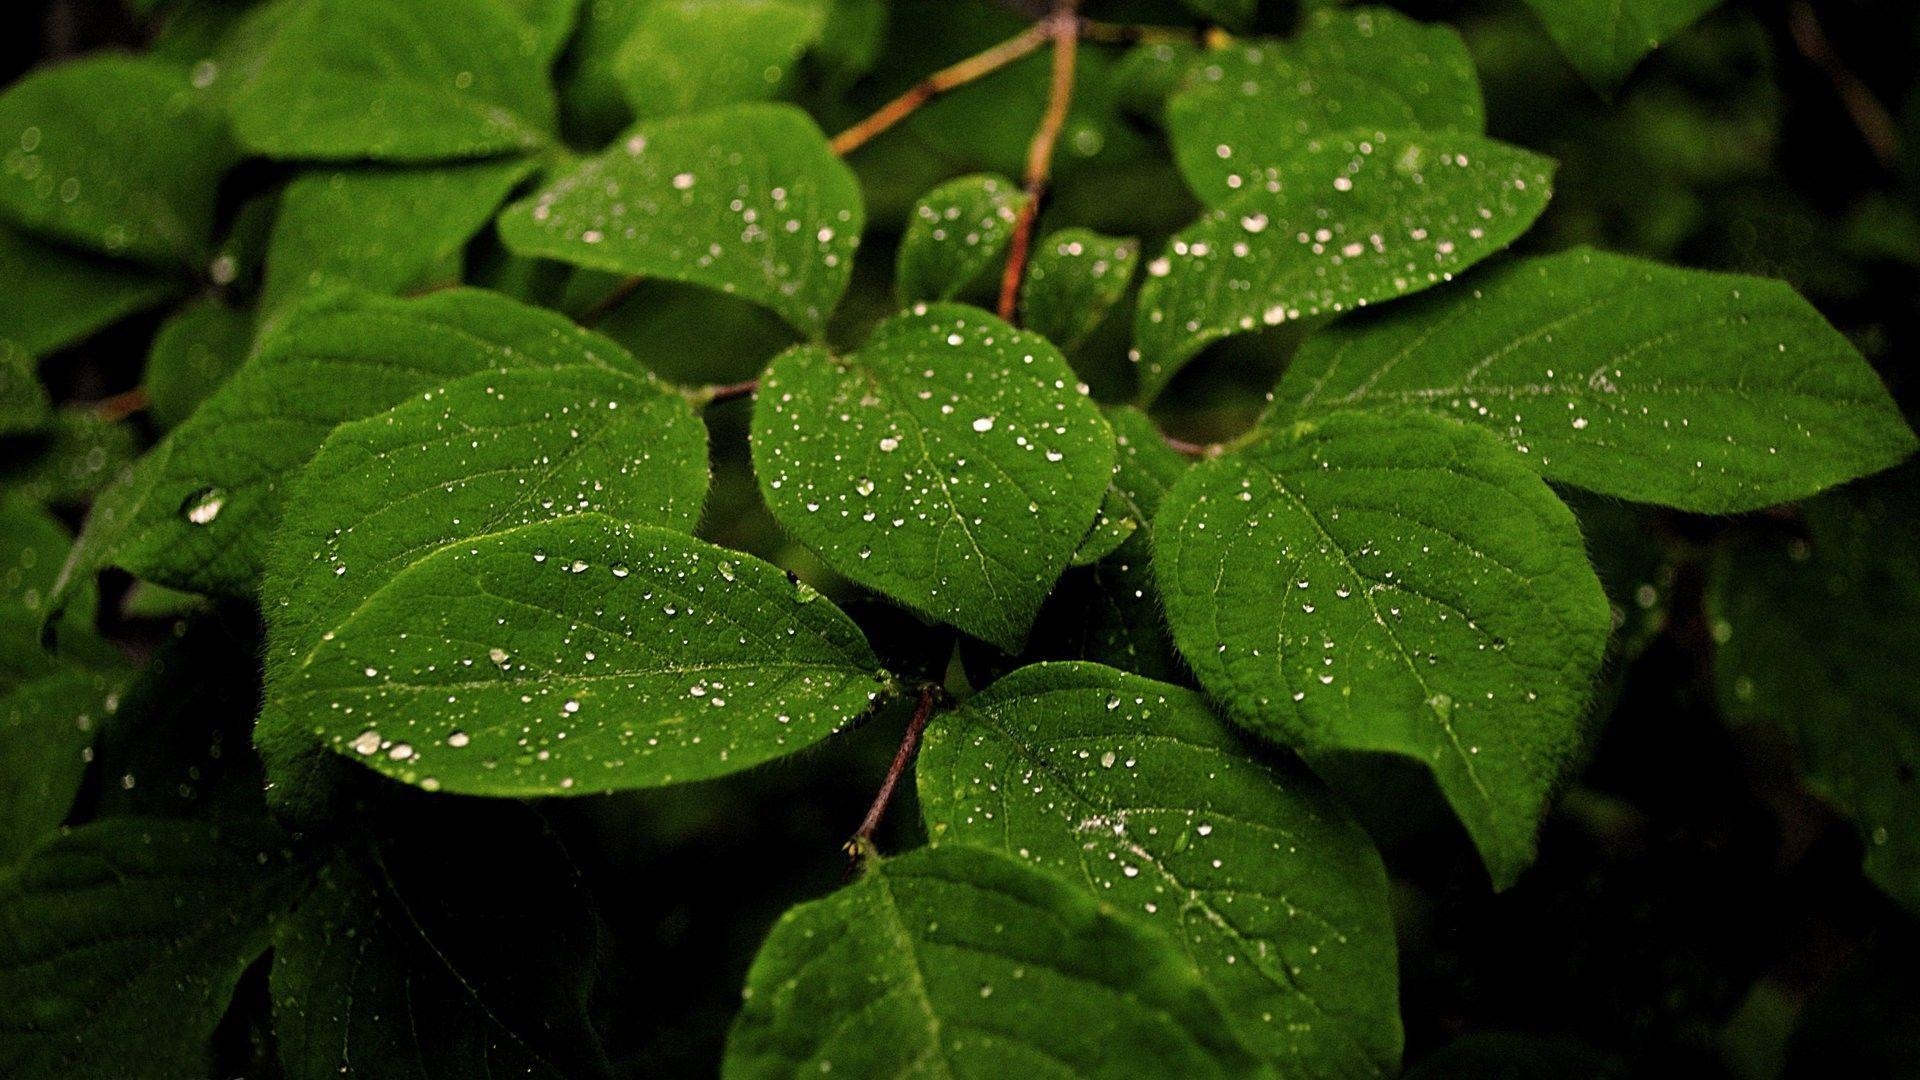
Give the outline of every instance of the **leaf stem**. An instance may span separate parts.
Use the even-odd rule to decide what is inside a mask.
[[[1797,50],[1828,77],[1842,105],[1870,152],[1881,167],[1892,169],[1899,158],[1900,144],[1897,122],[1864,82],[1844,64],[1832,46],[1811,5],[1803,0],[1798,0],[1788,9],[1788,30]]]
[[[1080,40],[1092,43],[1119,45],[1154,44],[1195,44],[1213,46],[1228,36],[1212,27],[1187,27],[1105,22],[1094,20],[1082,20],[1079,29]]]
[[[845,156],[909,116],[934,98],[992,73],[1038,50],[1053,36],[1050,23],[1042,20],[1015,36],[930,75],[870,115],[834,137],[830,144],[836,155]]]
[[[150,401],[147,389],[143,385],[95,402],[94,407],[95,416],[102,422],[114,423],[149,407]]]
[[[706,386],[690,395],[697,406],[727,401],[751,395],[757,391],[760,381],[756,378],[734,383]]]
[[[857,863],[877,851],[873,839],[903,775],[916,758],[920,742],[939,694],[937,686],[928,684],[921,687],[917,705],[908,723],[899,746],[882,783],[860,826],[847,845],[847,850]]]
[[[1053,41],[1052,75],[1047,106],[1029,148],[1023,180],[1027,197],[1015,221],[1009,253],[1002,279],[997,311],[1002,320],[1014,321],[1020,286],[1025,273],[1037,213],[1051,177],[1053,153],[1069,113],[1081,23],[1077,15],[1078,0],[1055,0],[1050,16],[1036,25]]]
[[[573,319],[582,326],[591,327],[603,319],[633,294],[644,280],[643,276],[635,275],[622,280],[608,292],[583,308]]]

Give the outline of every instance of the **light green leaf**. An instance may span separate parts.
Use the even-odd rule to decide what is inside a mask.
[[[5,169],[0,171],[0,216],[20,226],[106,253],[164,265],[199,264],[207,255],[220,176],[236,158],[223,118],[206,95],[192,87],[185,71],[164,63],[103,55],[36,71],[0,94],[0,144],[8,147]]]
[[[357,821],[355,842],[340,846],[314,891],[276,931],[271,979],[274,1029],[281,1063],[292,1080],[376,1072],[383,1077],[593,1077],[609,1071],[585,1011],[595,963],[596,926],[586,887],[559,844],[530,810],[514,803],[418,798],[401,805],[391,798]]]
[[[1086,339],[1121,299],[1132,281],[1140,247],[1136,239],[1109,237],[1080,227],[1054,231],[1036,243],[1021,289],[1020,304],[1027,327],[1058,345],[1064,351],[1071,351]]]
[[[901,303],[953,300],[1003,259],[1017,215],[1028,199],[1018,183],[997,175],[983,174],[957,178],[932,190],[915,205],[900,244],[896,267],[896,292]]]
[[[271,311],[292,297],[327,285],[344,284],[384,293],[401,293],[424,285],[489,221],[512,189],[533,170],[531,161],[498,159],[425,168],[368,167],[308,172],[295,179],[283,192],[267,258],[261,308]]]
[[[1269,1059],[1283,1076],[1347,1076],[1391,1073],[1399,1067],[1400,1039],[1393,930],[1385,871],[1368,838],[1316,780],[1296,765],[1266,760],[1212,713],[1198,693],[1091,664],[1047,664],[1020,669],[968,701],[960,713],[930,725],[917,766],[918,790],[932,840],[992,847],[1028,860],[1177,939],[1227,1007],[1240,1041]]]
[[[981,311],[957,304],[915,308],[878,326],[860,351],[840,359],[819,346],[801,346],[776,358],[760,382],[751,437],[755,470],[767,505],[782,527],[844,576],[1010,651],[1017,651],[1042,601],[1090,526],[1112,474],[1112,432],[1055,348]]]
[[[207,299],[182,308],[162,325],[152,341],[142,381],[149,398],[149,414],[163,431],[179,426],[243,364],[251,347],[255,330],[253,314]]]
[[[1547,159],[1491,140],[1460,134],[1393,133],[1314,140],[1267,176],[1174,237],[1167,252],[1150,264],[1136,317],[1135,334],[1143,398],[1150,399],[1206,344],[1224,336],[1390,299],[1430,287],[1506,246],[1532,223],[1548,200],[1553,166]]]
[[[820,34],[826,19],[821,0],[653,0],[643,5],[637,20],[612,63],[634,115],[641,119],[690,113],[740,102],[766,100],[782,96],[798,61]]]
[[[1465,44],[1451,27],[1423,24],[1383,8],[1314,11],[1298,35],[1285,41],[1257,40],[1209,53],[1193,67],[1189,85],[1167,102],[1165,120],[1177,163],[1192,189],[1209,205],[1220,205],[1242,190],[1260,186],[1315,139],[1361,130],[1484,133],[1484,114],[1479,83]]]
[[[0,437],[39,430],[47,425],[52,409],[49,397],[37,374],[37,365],[22,353],[11,348],[4,342],[0,342]]]
[[[557,107],[545,73],[545,58],[523,38],[527,24],[496,0],[306,0],[279,18],[231,105],[235,131],[247,148],[270,157],[339,160],[431,161],[536,149],[550,142]]]
[[[1365,751],[1405,755],[1426,764],[1476,844],[1498,888],[1510,884],[1530,861],[1545,802],[1579,744],[1580,719],[1608,637],[1610,613],[1570,512],[1517,456],[1483,431],[1420,414],[1344,413],[1268,431],[1245,448],[1197,466],[1170,492],[1155,521],[1155,571],[1175,642],[1202,684],[1241,723],[1310,751]]]
[[[510,11],[515,13],[522,19],[522,44],[536,55],[550,62],[566,47],[578,20],[582,0],[497,0]]]
[[[327,631],[299,668],[274,681],[266,707],[339,752],[403,781],[430,789],[503,796],[577,794],[662,785],[723,775],[799,750],[856,720],[888,685],[859,629],[833,606],[768,563],[664,529],[628,526],[597,514],[579,514],[451,545],[409,566]]]
[[[621,274],[652,276],[697,284],[735,294],[771,308],[802,331],[817,338],[847,285],[865,217],[857,183],[810,118],[788,105],[751,104],[641,124],[615,146],[501,215],[500,236],[513,251]]]
[[[1527,0],[1556,44],[1585,79],[1601,93],[1612,93],[1644,56],[1720,4],[1721,0]]]
[[[252,358],[95,506],[70,568],[75,579],[114,564],[145,580],[190,591],[245,597],[256,586],[279,515],[283,488],[337,424],[381,412],[407,397],[480,371],[582,365],[637,371],[619,347],[555,315],[477,290],[447,290],[411,301],[347,294],[289,311],[281,324],[265,331]]]
[[[824,1075],[853,1078],[916,1076],[1218,1077],[1254,1075],[1258,1067],[1228,1033],[1218,1006],[1177,947],[1121,918],[1094,897],[995,852],[949,845],[879,862],[852,886],[792,910],[776,925],[748,974],[745,1008],[732,1029],[721,1074],[729,1080]]]
[[[1279,405],[1304,418],[1357,407],[1419,408],[1483,426],[1511,444],[1546,478],[1621,497],[1712,513],[1743,511],[1798,498],[1848,479],[1892,466],[1914,450],[1916,440],[1879,380],[1854,347],[1786,284],[1764,279],[1687,270],[1581,249],[1509,264],[1373,317],[1355,317],[1307,339],[1278,390]]]
[[[23,862],[0,873],[0,1071],[17,1080],[125,1075],[132,1062],[142,1077],[191,1079],[211,1075],[208,1042],[243,971],[269,946],[272,923],[297,897],[300,876],[277,834],[247,828],[122,817],[85,826],[42,846]]]
[[[1920,670],[1912,661],[1912,647],[1920,631],[1920,512],[1916,512],[1916,468],[1911,466],[1806,505],[1808,538],[1785,543],[1746,542],[1725,553],[1716,565],[1707,597],[1716,641],[1715,666],[1721,706],[1734,723],[1772,723],[1792,734],[1806,780],[1857,819],[1865,839],[1865,869],[1868,877],[1905,906],[1920,912],[1920,842],[1913,825],[1920,817],[1920,793],[1913,778],[1920,769]]]

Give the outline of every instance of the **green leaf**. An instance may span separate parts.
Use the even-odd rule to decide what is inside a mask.
[[[1020,669],[968,701],[958,715],[931,724],[916,768],[919,793],[933,843],[976,844],[1015,853],[1181,941],[1201,974],[1226,1005],[1238,1037],[1288,1076],[1347,1076],[1396,1071],[1401,1047],[1393,932],[1385,870],[1367,837],[1316,780],[1298,766],[1263,759],[1212,713],[1198,693],[1090,664],[1047,664]]]
[[[307,172],[290,183],[282,196],[268,255],[261,307],[270,312],[291,297],[329,285],[353,285],[373,292],[400,293],[425,285],[489,221],[513,188],[533,170],[531,161],[498,159],[425,168],[368,167]]]
[[[122,817],[89,825],[51,841],[15,867],[0,872],[0,1070],[17,1079],[124,1075],[133,1061],[144,1078],[205,1078],[213,1069],[207,1044],[242,973],[269,945],[272,921],[292,905],[301,878],[277,834],[245,828]]]
[[[1344,413],[1268,431],[1247,447],[1196,467],[1170,492],[1155,521],[1156,573],[1175,642],[1198,678],[1236,721],[1310,751],[1365,751],[1405,755],[1426,764],[1476,844],[1498,888],[1511,883],[1529,862],[1545,802],[1580,741],[1580,719],[1610,631],[1609,609],[1570,512],[1516,455],[1480,430],[1419,414]]]
[[[47,425],[52,409],[49,397],[37,374],[37,367],[31,359],[0,341],[0,437],[39,430]]]
[[[582,0],[497,0],[521,18],[523,46],[550,63],[567,45],[579,17]]]
[[[648,379],[592,366],[483,372],[415,396],[384,413],[338,426],[289,489],[262,589],[270,599],[268,664],[277,676],[291,677],[318,644],[322,628],[337,628],[394,576],[446,546],[547,519],[592,511],[634,523],[692,532],[708,483],[706,432],[687,401]]]
[[[200,264],[207,255],[220,176],[236,158],[223,117],[178,67],[146,60],[102,55],[34,72],[0,94],[0,144],[9,147],[5,169],[0,172],[0,216],[19,226],[106,253],[163,265]]]
[[[860,351],[840,359],[819,346],[802,346],[777,357],[760,382],[751,437],[755,469],[766,504],[784,529],[818,554],[834,570],[914,609],[1016,652],[1042,602],[1092,522],[1113,468],[1112,433],[1055,348],[983,312],[957,304],[915,308],[878,326]]]
[[[1721,0],[1527,0],[1555,43],[1589,84],[1604,94],[1615,90],[1645,55],[1720,4]]]
[[[278,19],[231,107],[235,132],[248,149],[270,157],[333,160],[431,161],[537,149],[550,142],[556,107],[541,54],[523,39],[526,23],[496,0],[305,0]]]
[[[1916,513],[1916,467],[1910,466],[1806,505],[1807,538],[1784,544],[1753,541],[1735,546],[1718,561],[1707,596],[1714,634],[1716,679],[1724,715],[1738,724],[1774,723],[1793,736],[1806,780],[1857,819],[1865,840],[1867,876],[1904,905],[1920,912],[1920,842],[1912,827],[1920,810],[1920,672],[1911,661],[1912,645],[1920,631],[1920,513]]]
[[[1070,565],[1078,567],[1091,565],[1111,554],[1126,542],[1143,524],[1130,514],[1123,498],[1113,487],[1109,485],[1092,525],[1081,540],[1070,561]]]
[[[480,371],[579,365],[631,370],[631,362],[614,343],[580,329],[560,316],[477,290],[448,290],[410,301],[349,294],[293,310],[264,332],[253,356],[226,383],[95,506],[72,567],[75,578],[114,564],[147,581],[192,591],[245,597],[256,585],[280,511],[283,487],[337,424],[383,411],[409,396]]]
[[[13,440],[6,451],[19,455],[0,469],[0,484],[35,502],[57,507],[83,506],[118,476],[138,455],[137,435],[132,424],[107,420],[91,407],[70,405],[51,412],[50,422],[34,434]]]
[[[1914,451],[1916,439],[1873,371],[1849,342],[1784,282],[1688,270],[1582,249],[1557,255],[1507,264],[1373,317],[1352,318],[1307,339],[1278,390],[1279,405],[1304,418],[1357,407],[1420,408],[1482,426],[1513,445],[1546,478],[1621,497],[1711,513],[1744,511],[1798,498],[1848,479],[1890,467]]]
[[[1111,309],[1121,300],[1132,280],[1140,247],[1136,239],[1111,237],[1078,227],[1052,232],[1036,244],[1021,288],[1020,305],[1027,327],[1069,352],[1082,343],[1101,323]]]
[[[558,843],[529,809],[512,803],[425,799],[400,807],[390,798],[356,823],[368,838],[340,848],[310,896],[276,931],[271,979],[274,1028],[281,1063],[292,1080],[370,1072],[397,1077],[510,1076],[543,1078],[605,1076],[609,1070],[585,1013],[598,936],[586,888]]]
[[[915,205],[900,244],[896,267],[896,293],[901,303],[953,300],[1003,259],[1017,215],[1028,199],[1018,183],[997,175],[983,174],[954,179],[932,190]]]
[[[767,100],[784,95],[793,68],[809,46],[819,38],[826,18],[820,0],[654,0],[644,5],[612,64],[636,118],[650,118],[690,113],[741,102]]]
[[[1549,198],[1553,166],[1547,159],[1491,140],[1455,133],[1394,133],[1315,140],[1253,184],[1174,237],[1167,252],[1151,264],[1134,323],[1143,398],[1150,399],[1205,345],[1221,337],[1389,299],[1431,287],[1509,244],[1533,222]]]
[[[629,526],[596,514],[581,514],[509,530],[444,548],[409,566],[327,631],[299,668],[274,681],[266,707],[338,751],[402,781],[430,789],[503,796],[574,794],[653,786],[723,775],[802,749],[854,721],[888,684],[858,628],[838,610],[770,564],[665,529]]]
[[[253,313],[234,309],[209,299],[184,307],[163,324],[153,338],[142,381],[149,398],[149,415],[163,431],[179,426],[241,366],[250,351],[255,330]]]
[[[1261,40],[1209,52],[1194,67],[1188,86],[1168,101],[1165,118],[1176,161],[1191,188],[1209,205],[1220,205],[1245,188],[1259,186],[1315,139],[1355,131],[1484,133],[1485,120],[1478,80],[1465,44],[1451,27],[1423,24],[1386,9],[1315,10],[1298,36],[1285,41]]]
[[[731,1032],[722,1073],[729,1080],[829,1074],[838,1077],[949,1076],[1204,1077],[1253,1075],[1256,1064],[1228,1033],[1218,1007],[1178,948],[1115,914],[1093,896],[994,852],[950,845],[880,862],[849,888],[789,911],[774,928],[748,975],[744,1009]]]
[[[767,306],[804,332],[817,338],[848,283],[865,216],[857,183],[810,118],[791,106],[753,104],[640,124],[619,144],[504,212],[499,223],[502,238],[513,251],[626,275],[645,275],[717,288]]]
[[[1195,14],[1230,29],[1241,28],[1252,20],[1259,0],[1181,0],[1182,5]]]

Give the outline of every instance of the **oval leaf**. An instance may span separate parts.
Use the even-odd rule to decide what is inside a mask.
[[[1036,245],[1021,288],[1021,311],[1029,328],[1070,351],[1096,329],[1131,284],[1140,247],[1136,239],[1109,237],[1086,229],[1072,228],[1051,233]]]
[[[896,290],[901,303],[953,300],[1001,259],[1012,236],[1013,225],[1027,197],[1019,185],[1004,177],[989,174],[957,178],[934,189],[916,203],[900,243],[896,269]]]

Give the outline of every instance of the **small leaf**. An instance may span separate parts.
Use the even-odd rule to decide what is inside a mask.
[[[411,395],[479,371],[586,364],[635,371],[619,347],[555,315],[477,290],[448,290],[410,301],[349,294],[297,308],[263,334],[254,354],[231,379],[95,506],[71,567],[73,579],[114,564],[145,580],[190,591],[245,596],[255,587],[281,507],[281,490],[337,424],[383,411]]]
[[[1209,205],[1221,205],[1240,191],[1259,186],[1315,139],[1357,130],[1483,133],[1485,121],[1478,80],[1465,44],[1451,27],[1423,24],[1384,8],[1313,11],[1299,35],[1284,41],[1258,40],[1207,53],[1192,69],[1189,85],[1168,101],[1165,118],[1176,161],[1192,189]]]
[[[943,1076],[1208,1077],[1253,1075],[1259,1070],[1228,1033],[1218,1007],[1178,948],[1116,915],[1090,895],[994,852],[948,845],[877,863],[855,885],[792,910],[776,925],[748,974],[745,1007],[732,1029],[721,1074],[729,1080],[822,1075],[859,1079],[910,1074]]]
[[[1016,652],[1038,608],[1090,525],[1111,477],[1112,433],[1058,352],[1043,339],[1017,330],[984,312],[959,305],[935,305],[897,316],[876,328],[863,349],[842,359],[817,346],[801,346],[775,359],[760,383],[752,430],[754,465],[766,503],[783,528],[822,557],[835,571],[926,614]]]
[[[0,485],[34,502],[63,508],[84,506],[126,469],[139,453],[134,425],[103,419],[95,409],[84,405],[68,405],[52,412],[48,423],[31,435],[17,438],[9,447],[19,455],[0,469]]]
[[[236,134],[251,150],[269,157],[336,160],[432,161],[536,149],[550,142],[556,107],[539,50],[525,47],[523,19],[494,0],[302,0],[272,22],[270,34],[231,105]]]
[[[791,106],[751,104],[641,124],[615,146],[501,215],[500,236],[513,251],[627,275],[645,275],[697,284],[735,294],[771,308],[800,330],[817,338],[847,285],[865,217],[857,183],[810,118]]]
[[[651,118],[689,113],[741,102],[767,100],[783,95],[796,62],[819,37],[826,19],[821,0],[654,0],[643,5],[633,27],[612,64],[636,118]]]
[[[344,284],[384,293],[400,293],[430,283],[430,275],[442,268],[491,218],[512,189],[532,171],[532,163],[516,159],[497,159],[424,168],[367,167],[307,172],[288,185],[282,196],[268,255],[261,307],[270,312],[292,297],[327,285]]]
[[[281,1063],[292,1080],[370,1072],[411,1077],[453,1076],[604,1077],[609,1070],[585,1011],[595,961],[596,927],[586,887],[558,843],[531,810],[508,802],[414,799],[408,805],[390,797],[360,819],[354,840],[339,847],[311,896],[276,930],[271,978],[274,1029]]]
[[[1529,862],[1545,801],[1580,742],[1580,719],[1610,631],[1609,609],[1570,512],[1517,456],[1482,431],[1420,414],[1343,413],[1269,432],[1248,447],[1195,467],[1169,494],[1155,521],[1156,573],[1175,641],[1201,683],[1242,724],[1311,751],[1370,751],[1405,755],[1426,764],[1482,854],[1496,887],[1508,886]]]
[[[1017,183],[996,175],[984,174],[958,178],[933,189],[915,205],[900,243],[896,269],[896,292],[903,306],[918,301],[952,301],[1003,259],[1017,215],[1028,198]]]
[[[165,322],[154,336],[142,381],[149,397],[149,414],[162,430],[178,427],[240,367],[249,353],[255,332],[254,315],[207,299],[184,307]]]
[[[1072,228],[1051,233],[1036,244],[1021,290],[1021,309],[1029,328],[1057,344],[1064,351],[1072,351],[1094,331],[1124,295],[1133,278],[1139,250],[1138,240],[1105,236],[1085,229]]]
[[[1527,0],[1551,37],[1588,83],[1603,93],[1612,93],[1646,54],[1720,4],[1721,0]]]
[[[1872,370],[1850,343],[1784,282],[1682,269],[1583,249],[1503,266],[1374,317],[1355,317],[1307,339],[1276,394],[1282,408],[1304,418],[1357,407],[1420,408],[1482,426],[1513,444],[1542,476],[1602,493],[1709,513],[1739,512],[1782,502],[1891,466],[1913,452],[1916,439]]]
[[[1119,549],[1142,525],[1126,508],[1125,499],[1110,485],[1092,524],[1076,549],[1069,564],[1076,567],[1092,565]]]
[[[504,796],[577,794],[662,785],[723,775],[799,750],[856,720],[887,685],[863,636],[841,612],[770,564],[665,529],[627,526],[594,513],[524,526],[446,547],[411,565],[319,636],[321,643],[269,687],[267,707],[292,730],[308,730],[335,750],[392,777],[432,790]]]
[[[1312,142],[1270,174],[1174,237],[1167,253],[1151,263],[1134,324],[1143,398],[1150,399],[1206,344],[1224,336],[1394,298],[1433,286],[1509,244],[1537,218],[1549,197],[1553,164],[1542,157],[1490,140],[1459,134],[1398,133],[1381,136],[1343,136]]]
[[[198,264],[206,259],[220,176],[236,158],[224,120],[207,96],[190,85],[186,72],[165,63],[102,55],[34,72],[0,94],[0,144],[9,147],[6,169],[0,172],[0,215],[14,224],[97,251],[163,265]]]
[[[1391,1072],[1398,1067],[1400,1042],[1393,932],[1385,871],[1368,838],[1315,779],[1298,766],[1263,761],[1191,691],[1090,664],[1046,664],[1020,669],[971,699],[951,721],[930,725],[916,769],[921,801],[933,842],[975,844],[1019,855],[1183,942],[1203,977],[1225,1003],[1240,1039],[1290,1076],[1344,1076]]]
[[[51,841],[15,867],[0,872],[0,1071],[17,1080],[123,1075],[134,1061],[142,1077],[202,1079],[212,1072],[208,1043],[244,970],[269,947],[272,924],[296,899],[301,878],[277,834],[250,828],[122,817],[87,825]]]

